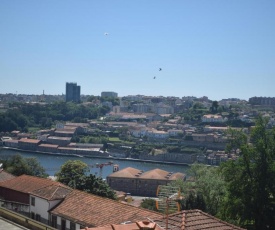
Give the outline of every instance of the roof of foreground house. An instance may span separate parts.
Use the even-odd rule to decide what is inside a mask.
[[[82,230],[164,230],[155,224],[157,223],[155,223],[151,221],[145,220],[146,221],[141,221],[133,223],[114,224],[110,224],[106,226],[91,228],[86,228]]]
[[[196,210],[186,210],[176,213],[169,215],[168,220],[168,227],[167,229],[172,230],[207,230],[211,229],[222,230],[239,230],[244,229],[239,227],[238,227],[221,220],[204,212],[200,210],[194,209]],[[158,220],[154,219],[155,223],[164,229],[166,229],[166,218],[163,218]]]
[[[85,230],[145,230],[143,229],[150,230],[181,230],[238,230],[242,230],[242,228],[233,225],[223,221],[199,210],[184,210],[186,211],[179,212],[168,216],[168,225],[165,217],[161,217],[163,218],[158,220],[154,219],[147,219],[147,220],[134,223],[130,222],[131,223],[115,224],[110,224],[103,226],[92,228],[85,228]]]
[[[58,182],[56,182],[50,179],[42,178],[37,177],[28,175],[22,175],[6,181],[0,182],[0,187],[2,187],[17,191],[24,193],[29,193],[34,191],[51,185],[55,185],[59,186],[68,187]]]
[[[56,215],[77,223],[83,226],[88,227],[104,226],[110,224],[119,224],[128,221],[134,222],[146,219],[148,217],[155,219],[160,219],[162,216],[162,214],[133,206],[113,200],[105,198],[77,190],[73,190],[70,194],[68,194],[62,202],[51,210],[51,214]]]
[[[15,176],[9,173],[2,169],[0,169],[0,182],[1,182],[11,179],[15,178]]]
[[[63,186],[57,185],[50,185],[36,190],[30,193],[33,195],[44,199],[45,199],[49,201],[54,200],[59,200],[64,198],[74,189],[66,187],[62,185]]]

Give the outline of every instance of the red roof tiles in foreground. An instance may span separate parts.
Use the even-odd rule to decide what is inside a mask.
[[[65,186],[55,185],[49,185],[51,186],[44,187],[40,189],[38,189],[30,193],[31,194],[47,200],[55,200],[64,199],[66,195],[70,193],[73,189]]]
[[[172,230],[207,230],[213,229],[216,230],[239,230],[244,229],[239,227],[238,227],[223,221],[200,210],[185,210],[168,216],[168,227],[167,229]],[[154,219],[154,220],[158,225],[164,229],[166,229],[166,224],[166,219],[163,218],[158,220]]]
[[[7,172],[2,169],[0,169],[0,182],[1,182],[11,179],[15,178],[15,176]]]
[[[41,188],[46,187],[52,185],[56,185],[66,187],[68,187],[60,183],[54,181],[50,179],[35,177],[36,176],[22,175],[6,181],[0,182],[0,187],[8,188],[9,189],[19,191],[25,193],[29,193]]]
[[[148,217],[154,219],[159,219],[163,216],[158,213],[144,209],[136,207],[113,200],[106,198],[101,197],[77,190],[73,190],[70,194],[67,195],[63,202],[56,207],[51,210],[51,214],[63,217],[71,221],[79,223],[80,225],[89,227],[104,226],[110,224],[119,224],[128,221],[134,222],[146,219]]]
[[[152,222],[147,220],[148,221],[141,221],[133,223],[121,224],[114,224],[101,227],[89,228],[81,229],[84,230],[155,230],[164,230],[155,224],[157,223]]]

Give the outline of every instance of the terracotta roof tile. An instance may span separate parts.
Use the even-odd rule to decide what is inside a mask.
[[[65,198],[66,195],[70,193],[73,189],[62,185],[51,185],[40,189],[34,190],[36,191],[31,192],[31,194],[47,200],[56,200]]]
[[[37,144],[41,142],[40,140],[34,139],[22,138],[18,141],[20,142],[29,143],[33,143]]]
[[[128,167],[127,168],[120,170],[109,175],[108,178],[112,177],[119,178],[117,177],[126,178],[137,178],[137,177],[142,179],[167,180],[185,179],[185,174],[181,173],[174,173],[159,169],[155,169],[145,172],[142,171],[134,168]]]
[[[2,169],[0,169],[0,182],[1,182],[11,179],[15,178],[15,176],[7,172]]]
[[[200,230],[209,229],[230,230],[239,230],[244,229],[239,227],[238,227],[223,221],[200,210],[186,210],[173,214],[169,215],[168,220],[168,229],[179,230]],[[158,220],[154,219],[156,223],[160,226],[164,228],[166,228],[166,220],[163,218]]]
[[[145,219],[148,217],[153,218],[160,218],[163,216],[161,214],[151,211],[145,209],[139,208],[113,200],[106,198],[101,197],[91,194],[77,190],[73,190],[70,194],[67,195],[63,202],[56,207],[51,210],[51,214],[57,215],[78,223],[84,226],[91,227],[100,226],[104,226],[111,223],[114,224],[119,224],[126,221],[130,221],[133,222]]]
[[[110,224],[106,226],[91,228],[86,228],[82,230],[139,230],[143,229],[150,230],[163,230],[153,222],[151,222],[147,220],[143,221],[141,221],[133,223],[121,224]],[[147,224],[142,224],[145,223]]]
[[[139,178],[146,179],[154,179],[171,180],[180,179],[184,179],[185,175],[186,174],[181,173],[177,173],[169,172],[164,170],[158,169],[155,169],[148,171],[142,174]]]
[[[50,179],[35,177],[36,176],[22,175],[6,181],[0,183],[0,187],[4,187],[10,189],[18,191],[25,193],[29,193],[42,188],[52,185],[55,185],[66,186],[62,184],[54,181]]]
[[[138,173],[140,173],[141,175],[142,171],[131,167],[127,167],[127,168],[120,170],[109,175],[108,177],[115,177],[130,178],[135,178]]]
[[[169,178],[169,180],[172,180],[183,179],[187,176],[183,173],[177,172],[178,173],[173,173]]]

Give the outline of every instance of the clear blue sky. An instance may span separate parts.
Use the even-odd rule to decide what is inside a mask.
[[[98,95],[103,91],[115,91],[120,96],[141,94],[151,96],[207,96],[212,100],[219,100],[225,98],[233,98],[247,99],[254,96],[262,96],[275,97],[275,0],[126,0],[47,0],[43,1],[31,0],[0,0],[0,93],[41,94],[65,94],[65,82],[75,82],[81,86],[81,94]]]

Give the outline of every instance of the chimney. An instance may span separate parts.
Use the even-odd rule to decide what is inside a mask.
[[[140,230],[154,230],[156,226],[156,223],[147,221],[139,221],[141,222],[136,222],[136,223]]]

